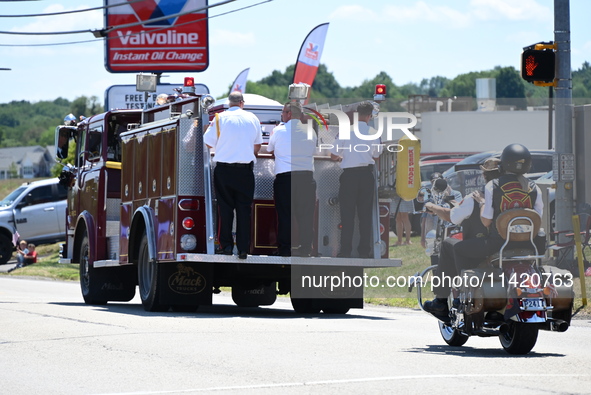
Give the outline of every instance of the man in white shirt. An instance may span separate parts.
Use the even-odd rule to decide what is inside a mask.
[[[310,140],[307,135],[307,130],[301,122],[302,110],[300,105],[295,102],[289,102],[284,105],[282,116],[284,124],[275,128],[269,140],[267,151],[275,155],[275,165],[274,196],[278,222],[278,247],[277,254],[281,256],[292,256],[292,246],[301,245],[294,254],[300,256],[310,256],[312,251],[314,231],[313,224],[316,196],[316,183],[313,177],[314,163],[313,155],[316,149],[316,138],[314,134]],[[295,219],[298,231],[292,238],[292,223]]]
[[[371,256],[372,248],[372,207],[374,202],[375,184],[374,172],[375,158],[379,157],[380,151],[379,140],[362,140],[352,131],[349,140],[336,139],[331,150],[331,159],[339,161],[343,172],[340,177],[339,196],[339,202],[341,218],[341,244],[339,257],[350,257],[352,252],[352,243],[354,228],[355,213],[357,213],[359,225],[359,243],[357,251],[360,257],[367,258]],[[367,124],[371,118],[373,110],[373,104],[368,101],[360,103],[357,109],[358,117],[357,129],[361,135],[369,135],[378,133]]]
[[[219,125],[215,118],[211,121],[208,129],[204,135],[204,141],[207,146],[216,150],[213,159],[216,164],[214,172],[214,185],[216,193],[220,223],[218,236],[221,252],[227,255],[232,255],[234,241],[232,235],[234,213],[236,209],[236,242],[239,259],[246,259],[250,248],[251,214],[255,183],[253,169],[256,157],[262,143],[262,132],[259,120],[253,113],[243,110],[244,100],[241,92],[236,91],[229,94],[229,109],[219,114]]]

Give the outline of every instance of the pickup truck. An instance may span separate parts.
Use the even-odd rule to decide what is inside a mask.
[[[59,183],[58,178],[42,180],[24,183],[0,201],[0,264],[5,264],[11,258],[17,239],[14,235],[19,235],[21,240],[37,244],[54,242],[65,240],[65,217],[67,202],[67,189]]]

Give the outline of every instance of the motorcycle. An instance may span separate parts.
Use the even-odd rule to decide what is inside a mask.
[[[528,209],[512,209],[504,212],[498,217],[496,224],[504,243],[498,252],[483,262],[475,269],[463,271],[452,283],[452,291],[448,299],[448,317],[438,317],[439,329],[443,339],[449,346],[463,346],[470,336],[488,337],[498,336],[503,349],[510,354],[528,354],[536,344],[539,330],[563,332],[567,330],[571,321],[574,296],[572,274],[566,270],[541,264],[541,259],[545,256],[538,253],[533,237],[539,233],[540,217],[535,211]],[[420,273],[414,283],[409,288],[409,292],[416,284],[418,303],[423,311],[422,291],[421,286],[427,284],[426,279],[437,266],[433,264]],[[521,242],[520,246],[530,244],[525,248],[514,248],[515,242]]]

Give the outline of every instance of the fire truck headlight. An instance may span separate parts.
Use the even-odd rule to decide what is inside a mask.
[[[180,243],[181,241],[181,248],[186,251],[190,251],[195,249],[197,245],[196,239],[194,235],[186,234],[181,237]]]
[[[203,95],[201,99],[201,105],[203,109],[208,109],[215,101],[215,99],[210,95]]]

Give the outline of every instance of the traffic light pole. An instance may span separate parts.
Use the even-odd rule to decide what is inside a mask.
[[[556,221],[556,231],[572,230],[573,201],[574,171],[573,138],[573,120],[572,89],[571,61],[570,22],[569,0],[554,0],[554,41],[557,46],[556,66],[557,70],[556,75],[557,83],[555,91],[556,133],[554,177],[556,181],[555,205]],[[572,249],[564,249],[568,255],[563,258],[573,259]],[[566,236],[558,234],[558,242],[563,243],[567,241]]]
[[[554,148],[553,141],[553,110],[554,112],[553,105],[553,86],[549,86],[551,87],[548,87],[549,92],[548,113],[548,149],[550,150]]]

